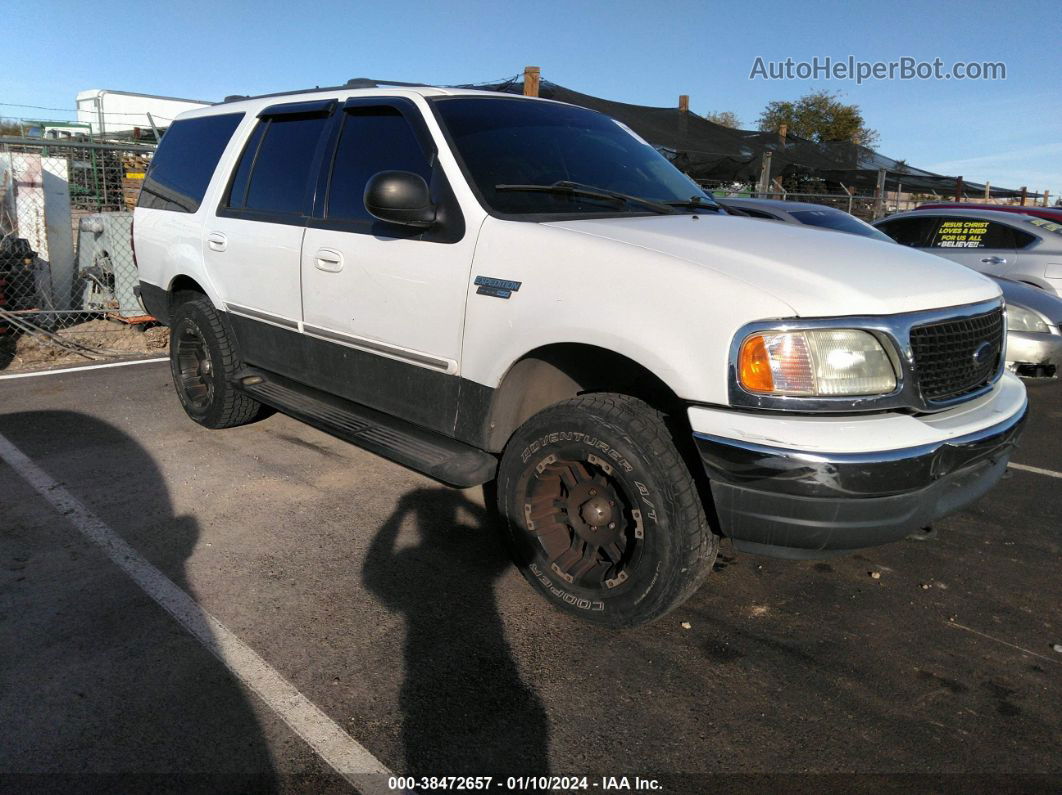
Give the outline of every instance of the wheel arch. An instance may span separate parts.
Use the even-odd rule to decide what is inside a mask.
[[[173,278],[168,287],[167,291],[171,308],[175,305],[175,300],[178,294],[185,292],[194,292],[207,296],[207,292],[201,284],[194,278],[185,274],[180,274]]]
[[[684,405],[675,392],[657,375],[644,365],[625,355],[587,343],[552,343],[527,352],[510,366],[492,394],[485,427],[486,447],[493,452],[500,452],[517,428],[539,411],[569,398],[596,392],[617,392],[639,398],[670,417],[678,417],[685,421]]]

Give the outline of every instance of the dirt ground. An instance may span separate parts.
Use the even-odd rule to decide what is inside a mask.
[[[37,370],[56,366],[85,364],[95,360],[100,361],[153,354],[165,355],[168,349],[168,328],[160,326],[145,328],[107,319],[94,319],[56,331],[56,335],[61,341],[86,347],[95,353],[83,355],[66,349],[44,337],[25,334],[17,335],[10,329],[0,337],[0,371],[8,372]]]

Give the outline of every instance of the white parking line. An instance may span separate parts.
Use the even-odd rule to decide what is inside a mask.
[[[25,378],[60,374],[90,370],[120,367],[142,364],[169,361],[168,356],[159,358],[143,359],[73,367],[12,374],[0,375],[0,380]]]
[[[145,592],[223,663],[236,677],[254,692],[329,765],[363,793],[393,792],[386,787],[389,769],[326,715],[251,648],[137,552],[75,497],[41,469],[6,438],[0,434],[0,457],[61,515],[67,518],[83,536],[94,543]]]
[[[1059,472],[1047,469],[1010,462],[1008,463],[1008,467],[1013,469],[1030,472],[1056,478],[1062,479],[1062,472]]]

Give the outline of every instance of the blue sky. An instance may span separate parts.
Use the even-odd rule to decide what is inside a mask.
[[[0,79],[0,116],[72,118],[72,114],[13,106],[17,103],[71,109],[78,90],[102,88],[206,99],[338,83],[359,76],[443,84],[484,81],[516,74],[528,63],[542,67],[542,77],[586,93],[637,104],[672,106],[680,93],[690,94],[693,111],[731,110],[750,128],[768,100],[795,98],[814,88],[836,90],[861,107],[868,123],[882,134],[878,149],[911,165],[1001,186],[1062,191],[1062,27],[1057,0],[1014,2],[732,2],[552,2],[505,3],[470,0],[449,2],[234,2],[128,3],[114,0],[89,12],[84,2],[46,0],[5,3],[5,25],[8,46]],[[1008,79],[1001,81],[927,81],[749,80],[754,60],[845,58],[870,61],[900,59],[1005,62]]]

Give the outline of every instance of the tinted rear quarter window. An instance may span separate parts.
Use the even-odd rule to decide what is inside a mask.
[[[140,207],[193,213],[197,211],[223,152],[244,114],[235,113],[200,117],[175,121],[164,135],[150,165],[138,203]]]

